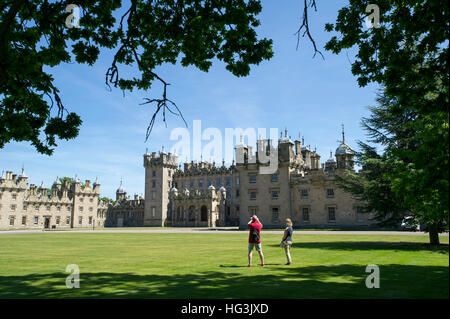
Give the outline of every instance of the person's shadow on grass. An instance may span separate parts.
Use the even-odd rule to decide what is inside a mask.
[[[245,265],[219,265],[220,267],[225,268],[246,268],[249,266]],[[264,266],[279,266],[283,264],[275,263],[277,264],[264,264]],[[260,266],[259,263],[258,266]]]

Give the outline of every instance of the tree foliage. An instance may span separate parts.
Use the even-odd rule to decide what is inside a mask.
[[[381,14],[380,19],[381,23],[378,28],[367,28],[364,23],[364,18],[369,14],[365,11],[369,1],[351,1],[348,5],[340,10],[335,24],[327,24],[325,28],[330,32],[338,32],[340,36],[333,36],[324,48],[337,54],[346,49],[356,46],[358,52],[352,64],[352,71],[361,87],[373,82],[380,84],[382,91],[377,99],[378,105],[370,108],[372,114],[361,122],[369,137],[369,142],[380,145],[383,149],[383,155],[378,155],[366,148],[362,157],[366,171],[358,177],[350,176],[347,187],[352,188],[356,193],[355,177],[366,194],[366,199],[383,203],[395,210],[397,206],[418,216],[422,222],[427,222],[430,226],[430,240],[436,244],[436,225],[448,222],[448,186],[449,144],[448,134],[449,116],[449,54],[448,50],[449,38],[449,2],[430,0],[387,1],[377,1]],[[390,194],[383,202],[383,192],[378,193],[377,188],[387,186]],[[372,175],[372,171],[379,169],[379,173]]]
[[[147,138],[153,126],[157,114],[161,111],[165,120],[166,111],[182,117],[179,107],[168,96],[167,89],[169,82],[158,75],[154,70],[159,66],[169,63],[185,66],[192,65],[205,72],[209,70],[215,58],[226,63],[226,69],[236,76],[247,76],[251,66],[272,57],[272,40],[257,38],[256,28],[260,25],[256,17],[262,9],[259,0],[132,0],[128,1],[114,0],[80,0],[76,2],[81,11],[80,28],[68,28],[65,23],[68,15],[66,8],[70,1],[24,0],[11,0],[0,3],[0,106],[0,148],[10,141],[30,141],[38,152],[50,155],[57,145],[57,139],[72,139],[77,136],[82,122],[79,116],[64,105],[49,68],[72,62],[93,65],[98,59],[101,49],[115,49],[114,59],[105,74],[105,84],[124,90],[132,91],[136,89],[149,90],[155,81],[162,84],[163,90],[160,96],[146,99],[145,103],[156,104],[156,109],[147,132]],[[120,70],[124,65],[134,66],[139,75],[129,78],[123,76]]]

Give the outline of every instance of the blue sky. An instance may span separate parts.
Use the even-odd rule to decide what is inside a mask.
[[[298,50],[296,50],[297,39],[295,33],[299,26],[302,15],[302,0],[268,1],[263,1],[263,10],[260,16],[261,26],[258,31],[260,36],[273,39],[274,58],[252,67],[250,76],[237,78],[227,71],[223,63],[215,61],[208,74],[191,67],[185,68],[179,65],[165,65],[156,70],[159,75],[170,83],[168,94],[180,107],[191,131],[193,120],[202,120],[202,128],[216,127],[224,134],[226,128],[246,127],[288,129],[289,135],[296,139],[300,131],[305,138],[305,143],[317,148],[323,162],[328,159],[330,150],[335,150],[341,137],[341,123],[345,124],[346,140],[349,145],[356,149],[356,140],[367,140],[360,124],[361,117],[369,115],[367,106],[374,105],[377,86],[359,88],[355,77],[351,74],[349,60],[353,59],[355,51],[351,50],[335,56],[322,48],[331,35],[323,30],[325,23],[335,21],[339,10],[347,1],[318,1],[318,12],[310,14],[310,27],[317,44],[325,57],[325,61],[318,55],[313,59],[313,48],[307,38],[302,38]],[[167,129],[159,116],[149,140],[145,144],[145,132],[155,107],[150,105],[140,105],[145,97],[159,97],[162,88],[156,83],[149,92],[125,92],[125,98],[120,90],[108,91],[104,83],[105,73],[112,60],[111,52],[104,51],[93,67],[75,64],[60,65],[52,70],[55,79],[65,106],[81,116],[83,123],[78,138],[70,141],[60,141],[52,156],[41,155],[27,142],[7,144],[0,152],[0,170],[19,172],[23,164],[31,184],[50,186],[57,176],[77,176],[82,180],[98,178],[101,185],[101,195],[114,198],[121,179],[129,195],[144,193],[144,169],[142,165],[142,157],[147,147],[150,152],[160,150],[163,144],[167,151],[177,141],[170,141],[170,133],[173,128],[185,126],[176,116],[168,116]]]

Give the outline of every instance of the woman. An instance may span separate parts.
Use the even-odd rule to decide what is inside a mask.
[[[287,263],[284,265],[290,265],[291,261],[290,248],[292,244],[292,238],[293,230],[292,226],[293,226],[291,219],[286,219],[286,226],[287,226],[284,233],[282,241],[280,245],[283,249],[284,248],[287,260]]]

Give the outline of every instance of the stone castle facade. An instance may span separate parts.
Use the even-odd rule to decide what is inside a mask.
[[[0,229],[40,228],[114,227],[165,226],[207,227],[236,226],[245,228],[250,216],[257,214],[266,228],[280,228],[288,217],[293,220],[295,226],[305,228],[366,227],[372,224],[371,214],[361,213],[364,203],[336,186],[335,175],[343,174],[346,169],[354,171],[354,152],[346,143],[343,131],[342,141],[335,151],[325,163],[320,163],[320,155],[305,144],[303,139],[292,141],[285,130],[285,136],[279,138],[277,149],[270,140],[257,140],[257,152],[241,141],[235,148],[237,162],[228,167],[203,161],[186,163],[181,167],[177,156],[163,151],[144,154],[143,162],[145,170],[145,198],[136,195],[131,200],[121,183],[116,192],[116,202],[100,200],[100,185],[97,180],[92,186],[88,180],[83,184],[76,178],[73,183],[66,181],[62,184],[57,180],[50,189],[33,185],[28,188],[28,178],[24,172],[18,176],[9,172],[0,178]],[[271,154],[277,157],[277,169],[269,174],[262,174],[260,170],[268,165],[264,157]]]
[[[18,175],[8,171],[0,177],[0,229],[31,229],[29,228],[46,229],[88,227],[92,228],[97,227],[103,227],[107,208],[107,204],[102,201],[99,201],[100,185],[97,180],[92,186],[90,181],[87,179],[83,185],[79,179],[74,179],[73,183],[67,180],[62,183],[58,179],[53,183],[52,188],[38,187],[32,183],[28,188],[28,177],[22,168],[22,173]]]
[[[286,218],[291,218],[296,226],[305,227],[366,227],[372,223],[370,214],[363,214],[361,209],[365,204],[336,186],[335,175],[343,174],[346,169],[354,171],[354,152],[345,142],[344,132],[342,132],[342,141],[335,151],[335,158],[331,155],[326,162],[321,164],[319,154],[299,140],[292,141],[285,130],[285,136],[279,138],[277,149],[270,140],[257,140],[257,152],[253,152],[252,147],[241,143],[235,147],[236,156],[244,159],[225,168],[224,162],[217,167],[215,163],[201,162],[185,163],[182,169],[177,156],[163,151],[144,154],[145,182],[145,198],[143,226],[180,226],[203,227],[234,226],[246,227],[249,217],[256,214],[265,226],[277,228],[284,224]],[[268,165],[262,155],[277,154],[278,166],[276,172],[269,174],[260,174],[260,168]]]

